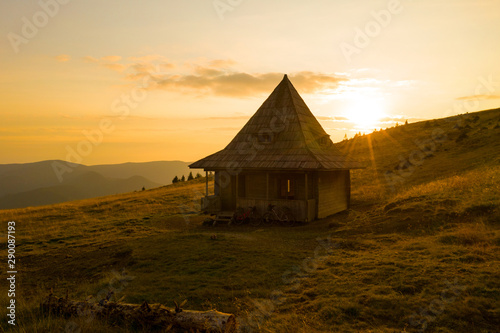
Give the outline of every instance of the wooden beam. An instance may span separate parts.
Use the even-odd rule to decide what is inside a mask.
[[[239,189],[238,190],[239,186],[239,176],[237,173],[235,176],[236,180],[236,184],[235,188],[236,186],[235,193],[235,201],[236,207],[238,207],[238,203]]]
[[[305,173],[305,209],[305,218],[306,222],[309,222],[309,210],[308,193],[308,181],[307,170]]]
[[[206,171],[206,196],[210,195],[209,194],[208,185],[208,171]]]
[[[269,174],[270,173],[266,172],[266,202],[270,201],[269,200]]]
[[[305,200],[308,200],[308,181],[307,172],[305,172]]]

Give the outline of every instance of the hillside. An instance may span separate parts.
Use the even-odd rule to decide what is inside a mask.
[[[123,178],[129,178],[133,176],[142,176],[156,183],[164,185],[171,184],[172,180],[175,176],[181,177],[183,174],[187,177],[190,171],[193,171],[188,168],[189,162],[177,161],[154,161],[156,162],[133,163],[129,163],[105,165],[100,165],[88,166],[89,170],[99,173],[106,177]]]
[[[70,178],[60,185],[38,188],[33,190],[12,194],[8,194],[0,198],[0,209],[20,208],[30,206],[37,206],[76,200],[104,196],[111,194],[123,193],[140,190],[143,188],[155,188],[162,185],[153,182],[141,176],[134,176],[126,179],[108,178],[101,175],[95,172],[88,172]]]
[[[23,164],[8,164],[0,165],[0,209],[19,208],[23,207],[57,203],[68,201],[122,193],[148,188],[158,187],[170,183],[175,176],[188,175],[190,171],[187,166],[188,162],[174,161],[164,161],[140,163],[129,163],[110,165],[102,165],[88,166],[54,160]]]
[[[37,303],[52,288],[55,294],[81,299],[91,296],[95,299],[114,291],[114,297],[132,303],[162,303],[170,306],[187,298],[186,308],[197,310],[215,309],[236,314],[244,332],[495,332],[500,325],[500,167],[499,163],[500,109],[395,127],[339,143],[338,147],[353,157],[365,160],[368,167],[352,173],[352,205],[349,211],[296,227],[203,226],[198,203],[205,190],[205,178],[138,192],[40,207],[0,211],[1,221],[16,220],[19,304],[18,331],[29,332],[59,331],[69,327],[95,332],[141,332],[140,328],[123,326],[119,328],[87,315],[69,319],[59,318],[42,319]],[[3,307],[7,298],[3,294],[0,299]],[[9,329],[3,321],[0,327],[5,331]]]
[[[425,183],[433,180],[489,165],[494,166],[500,164],[500,109],[495,109],[441,119],[425,121],[392,128],[338,143],[337,146],[345,153],[357,158],[365,159],[367,168],[357,172],[361,176],[355,178],[354,187],[368,193],[373,190],[379,194],[393,194],[412,186]]]

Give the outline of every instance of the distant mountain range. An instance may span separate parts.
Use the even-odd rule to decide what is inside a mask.
[[[153,162],[87,166],[58,160],[21,164],[0,164],[0,209],[20,208],[24,207],[51,204],[68,201],[142,190],[143,187],[147,189],[168,185],[176,175],[180,177],[189,174],[188,162],[176,161],[161,161]]]

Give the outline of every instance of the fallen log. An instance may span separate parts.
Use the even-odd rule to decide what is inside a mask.
[[[140,305],[116,302],[105,300],[98,301],[91,299],[84,301],[76,301],[65,298],[60,298],[51,294],[42,302],[41,307],[43,312],[67,317],[92,316],[108,322],[113,325],[120,325],[127,324],[138,328],[151,330],[180,329],[184,331],[205,332],[217,332],[232,333],[237,331],[237,324],[234,315],[223,313],[216,311],[199,311],[183,310],[177,307],[174,311],[160,304],[154,304],[150,305],[146,302]]]

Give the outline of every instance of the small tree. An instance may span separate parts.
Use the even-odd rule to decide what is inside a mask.
[[[192,172],[190,172],[187,179],[189,181],[194,179],[193,174],[192,176]]]
[[[345,133],[343,141],[344,139],[344,141],[348,140],[347,134]]]
[[[197,173],[195,177],[197,179],[202,177],[203,176],[199,173]]]
[[[177,183],[178,181],[179,183],[179,178],[176,176],[175,176],[172,181],[173,184]]]
[[[143,191],[145,191],[145,187],[143,185],[142,190]]]
[[[186,180],[185,176],[183,175],[182,174],[181,181],[181,182],[185,182]]]
[[[408,125],[408,120],[406,120],[404,124],[404,125]]]

